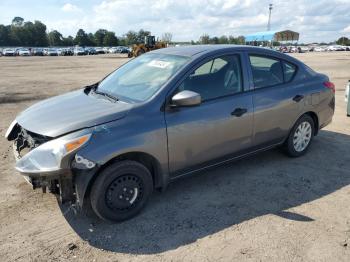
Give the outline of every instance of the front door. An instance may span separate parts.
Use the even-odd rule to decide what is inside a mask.
[[[169,160],[169,169],[173,176],[182,173],[219,161],[238,153],[250,147],[252,143],[253,113],[252,94],[243,92],[243,83],[240,59],[238,55],[229,55],[215,58],[201,65],[188,76],[181,84],[176,91],[189,90],[199,93],[202,98],[202,102],[199,106],[175,108],[168,110],[165,114],[167,128]]]

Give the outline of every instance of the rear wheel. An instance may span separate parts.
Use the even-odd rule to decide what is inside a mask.
[[[90,194],[92,208],[97,215],[104,220],[115,221],[122,221],[133,217],[139,213],[145,205],[153,190],[153,183],[151,174],[147,168],[138,162],[126,160],[124,161],[118,162],[109,166],[101,172],[92,186],[91,195]]]
[[[298,119],[298,120],[293,127],[287,140],[285,144],[285,150],[288,155],[292,157],[298,157],[306,153],[312,141],[315,131],[315,127],[313,119],[309,116],[307,115],[303,115],[302,117]]]

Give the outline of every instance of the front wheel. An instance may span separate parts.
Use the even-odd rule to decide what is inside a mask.
[[[139,56],[145,53],[145,50],[143,49],[139,49],[136,54],[136,56]]]
[[[293,127],[285,144],[285,150],[288,155],[292,157],[298,157],[306,153],[312,141],[313,137],[315,133],[315,127],[313,119],[309,116],[307,115],[303,115],[302,117],[298,119],[298,120]]]
[[[100,173],[92,187],[90,196],[92,209],[102,219],[110,221],[122,221],[134,217],[142,210],[153,190],[153,186],[152,175],[146,167],[138,162],[126,160],[125,161],[117,162],[109,166]]]

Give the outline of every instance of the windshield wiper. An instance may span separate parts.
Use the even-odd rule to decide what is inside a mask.
[[[103,91],[98,91],[97,89],[97,85],[95,86],[90,90],[94,93],[101,96],[108,98],[108,99],[113,101],[114,102],[119,101],[119,98],[115,96],[113,96],[113,95]]]

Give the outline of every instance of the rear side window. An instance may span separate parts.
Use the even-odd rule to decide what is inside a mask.
[[[296,66],[290,63],[284,61],[283,64],[284,76],[285,82],[290,82],[293,78],[296,72]]]
[[[282,67],[280,60],[270,57],[250,55],[250,61],[252,69],[253,79],[254,84],[255,88],[260,88],[282,84],[284,81]]]

